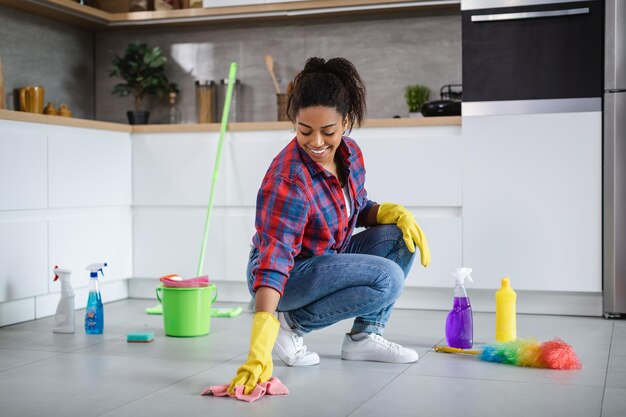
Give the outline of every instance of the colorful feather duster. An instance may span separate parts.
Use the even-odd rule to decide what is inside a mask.
[[[480,359],[484,361],[508,364],[525,367],[544,368],[564,370],[582,369],[581,363],[571,346],[559,338],[543,343],[533,338],[526,339],[519,339],[509,342],[484,345],[481,350],[473,350],[453,348],[446,346],[435,346],[434,350],[437,352],[469,354],[478,355]]]

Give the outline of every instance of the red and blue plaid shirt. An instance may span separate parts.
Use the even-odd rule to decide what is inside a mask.
[[[364,187],[365,170],[362,152],[353,139],[344,136],[336,152],[343,163],[353,209],[348,219],[342,188],[337,178],[312,159],[298,144],[296,137],[274,158],[262,182],[257,198],[254,245],[259,250],[258,265],[252,272],[255,277],[253,289],[263,286],[274,288],[282,295],[296,257],[310,257],[329,254],[340,253],[345,250],[354,229],[362,225],[369,209],[375,203],[367,198],[367,193]]]

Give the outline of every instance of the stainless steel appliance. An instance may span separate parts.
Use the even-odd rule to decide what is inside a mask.
[[[605,73],[604,116],[604,170],[603,174],[604,204],[603,291],[603,303],[605,318],[626,315],[626,0],[606,0]]]
[[[593,111],[600,111],[603,91],[604,0],[462,0],[461,6],[462,14],[463,105],[462,112],[464,116],[495,114],[514,114]]]

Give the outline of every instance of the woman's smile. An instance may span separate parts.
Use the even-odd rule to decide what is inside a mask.
[[[346,121],[342,119],[342,115],[333,108],[321,106],[314,106],[301,109],[296,117],[297,139],[299,144],[313,160],[320,164],[327,169],[332,170],[333,162],[335,153],[341,142],[343,133],[346,128]]]

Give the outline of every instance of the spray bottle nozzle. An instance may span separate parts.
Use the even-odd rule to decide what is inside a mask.
[[[91,264],[86,267],[86,270],[90,271],[90,277],[93,278],[97,278],[99,271],[104,277],[103,268],[109,265],[105,262],[103,263],[97,263]]]
[[[472,271],[472,268],[462,267],[463,268],[458,268],[453,271],[452,274],[455,278],[456,285],[457,284],[465,285],[464,284],[464,283],[466,279],[470,281],[470,282],[474,282],[473,281],[470,275]]]
[[[56,281],[60,278],[59,275],[61,275],[61,281],[63,281],[72,271],[68,269],[64,268],[59,268],[59,266],[55,266],[53,272],[54,270],[54,280],[52,281]]]

